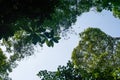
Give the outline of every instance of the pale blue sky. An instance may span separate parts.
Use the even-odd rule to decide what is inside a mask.
[[[71,59],[71,55],[72,51],[77,45],[79,41],[79,35],[72,34],[68,34],[68,37],[70,37],[70,39],[66,39],[68,40],[62,38],[58,44],[54,44],[56,45],[52,48],[50,48],[46,46],[42,47],[44,48],[36,47],[35,55],[32,56],[21,61],[16,69],[14,69],[12,73],[9,75],[11,76],[13,80],[40,80],[36,75],[40,70],[44,70],[46,69],[52,71],[56,70],[59,64],[60,65],[66,65],[67,61]],[[101,12],[103,13],[99,13],[92,11],[88,13],[85,13],[77,18],[77,22],[76,23],[73,27],[74,30],[78,33],[79,33],[88,27],[97,27],[99,28],[108,34],[114,37],[120,36],[120,20],[116,18],[113,17],[111,12],[105,11]]]

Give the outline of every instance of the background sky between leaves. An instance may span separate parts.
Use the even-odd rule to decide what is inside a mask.
[[[41,70],[46,70],[44,69],[51,71],[55,71],[59,65],[67,65],[65,64],[69,61],[67,60],[71,60],[71,55],[72,51],[77,45],[80,39],[78,34],[82,31],[88,27],[97,27],[101,29],[101,30],[114,37],[120,37],[120,20],[118,18],[114,18],[114,17],[111,12],[107,11],[103,11],[100,13],[94,12],[96,11],[90,11],[92,12],[85,13],[80,16],[77,18],[77,22],[72,26],[74,31],[71,30],[66,37],[61,39],[58,44],[55,44],[53,48],[47,47],[45,44],[43,48],[42,48],[38,46],[35,46],[35,54],[32,56],[25,59],[20,62],[19,63],[18,67],[14,69],[12,73],[11,72],[10,77],[12,77],[12,80],[39,80],[41,79],[37,76],[35,75]],[[76,31],[77,35],[75,33]]]

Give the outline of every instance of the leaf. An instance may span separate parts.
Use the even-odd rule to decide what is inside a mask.
[[[46,43],[49,48],[51,46],[49,41],[47,40],[49,39],[46,39]]]
[[[50,34],[52,38],[54,35],[54,30],[51,30]]]
[[[49,41],[50,47],[53,47],[54,45],[53,41],[51,40]]]
[[[60,42],[55,38],[51,39],[56,43]]]
[[[61,38],[59,37],[55,37],[51,39],[56,43],[58,43]]]
[[[43,44],[45,43],[45,39],[42,39],[40,43]]]
[[[61,38],[57,36],[58,37],[54,37],[56,40],[60,40]]]
[[[48,39],[46,39],[46,43],[48,47],[53,47],[54,45],[53,41],[52,40],[48,41]]]
[[[37,42],[40,42],[41,40],[41,39],[37,34],[33,34],[32,36],[33,38],[33,42],[32,40],[33,44],[35,44],[36,46]]]
[[[47,32],[44,33],[46,37],[51,38],[49,33]]]

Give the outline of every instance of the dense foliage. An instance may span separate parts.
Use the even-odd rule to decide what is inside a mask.
[[[81,13],[89,12],[90,10],[94,10],[98,12],[100,12],[103,10],[107,10],[113,12],[113,15],[118,18],[120,18],[120,1],[118,0],[41,0],[43,1],[37,0],[0,0],[0,40],[1,40],[0,44],[5,47],[7,52],[9,53],[13,53],[14,54],[9,54],[10,57],[9,58],[5,55],[6,59],[10,60],[12,62],[9,62],[10,65],[15,63],[16,60],[20,60],[25,57],[28,56],[32,55],[34,53],[34,49],[33,46],[37,44],[40,44],[42,47],[45,42],[49,48],[54,46],[54,43],[58,43],[60,38],[60,34],[61,32],[66,30],[67,29],[76,22],[77,15],[78,16],[83,14]],[[104,36],[104,38],[103,42],[99,43],[101,44],[99,48],[104,48],[99,50],[101,51],[99,52],[107,54],[115,52],[113,48],[114,46],[113,44],[118,42],[115,42],[116,40],[109,36],[107,36],[103,33],[100,33],[99,36]],[[118,43],[116,46],[116,50],[118,47]],[[107,53],[104,51],[108,50],[108,52]],[[4,53],[3,51],[3,54],[6,54]],[[5,59],[2,57],[1,57],[1,58]],[[91,47],[93,46],[88,46]],[[105,47],[108,46],[107,48]],[[4,73],[5,74],[8,72]]]
[[[57,69],[57,71],[52,71],[54,72],[45,70],[40,71],[37,75],[38,76],[42,79],[40,80],[81,80],[82,79],[79,73],[79,70],[75,68],[74,67],[73,63],[69,61],[66,66],[59,66]]]
[[[106,34],[99,29],[97,28],[89,28],[84,31],[85,32],[80,33],[80,38],[81,38],[78,45],[73,51],[72,56],[72,60],[76,67],[77,68],[83,69],[85,72],[80,75],[84,78],[88,77],[86,78],[91,79],[103,80],[101,79],[110,80],[116,80],[120,79],[120,66],[119,68],[120,64],[120,38],[114,38]]]
[[[74,49],[72,53],[72,62],[69,61],[67,64],[67,66],[59,66],[57,69],[57,71],[49,71],[45,70],[41,71],[37,74],[42,80],[119,80],[120,78],[120,43],[120,39],[119,37],[115,38],[108,35],[99,29],[97,28],[89,28],[84,31],[80,33],[80,40],[78,46],[75,48]]]
[[[62,27],[64,29],[71,27],[72,23],[75,23],[77,16],[81,15],[83,13],[88,12],[92,9],[96,10],[96,11],[100,12],[103,10],[107,10],[112,11],[115,16],[118,17],[120,16],[120,8],[119,10],[120,4],[119,6],[120,2],[119,0],[41,0],[43,1],[35,0],[1,0],[0,3],[0,39],[2,38],[9,39],[7,38],[14,35],[16,31],[21,30],[21,29],[27,31],[28,33],[32,33],[31,32],[30,28],[31,29],[35,30],[36,28],[39,32],[39,29],[41,34],[41,29],[44,33],[43,28],[45,29],[54,30],[54,32],[59,33]],[[28,25],[32,23],[31,22],[35,24],[30,25]]]
[[[0,34],[0,39],[4,37],[4,38],[8,38],[9,36],[13,36],[16,31],[17,31],[18,29],[19,31],[21,26],[19,26],[15,27],[10,24],[13,23],[15,24],[16,20],[24,19],[29,18],[30,20],[39,19],[38,23],[42,23],[44,19],[46,19],[50,17],[50,14],[54,12],[54,10],[55,6],[59,3],[58,0],[41,0],[43,1],[35,0],[0,0],[0,32],[1,36]],[[28,26],[24,26],[25,29]]]
[[[3,52],[1,48],[0,51],[0,80],[10,80],[9,76],[8,78],[9,72],[11,72],[13,67],[16,66],[13,64],[15,63],[10,60],[11,59],[8,60],[6,56]]]

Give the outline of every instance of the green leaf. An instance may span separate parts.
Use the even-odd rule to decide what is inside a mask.
[[[51,38],[50,35],[50,33],[46,32],[44,33],[46,37]]]
[[[58,43],[58,40],[54,38],[52,40],[56,43]]]
[[[51,40],[49,41],[50,47],[53,47],[54,45],[53,41]]]
[[[52,38],[54,35],[54,30],[51,30],[50,34]]]
[[[46,39],[46,43],[48,47],[53,47],[54,45],[53,41],[52,40],[48,41],[48,39]]]
[[[56,40],[60,40],[61,38],[57,36],[58,37],[54,37]]]
[[[45,40],[47,46],[49,47],[50,46],[49,43],[48,39]]]
[[[56,43],[58,43],[61,38],[59,37],[54,37],[52,40]]]
[[[41,41],[41,39],[37,34],[33,34],[32,36],[33,38],[33,42],[32,40],[33,44],[35,44],[36,46],[37,42]]]

